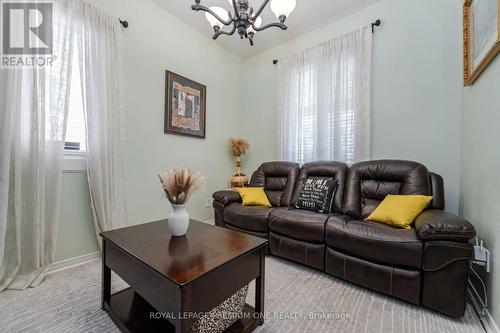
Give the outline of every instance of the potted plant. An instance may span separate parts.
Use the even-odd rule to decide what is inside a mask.
[[[182,236],[186,234],[189,224],[190,217],[186,210],[186,205],[193,193],[198,190],[201,189],[204,183],[204,179],[199,172],[186,168],[175,168],[167,171],[159,176],[161,184],[167,198],[171,204],[173,210],[168,219],[168,223],[170,232],[173,236]]]
[[[247,153],[248,149],[249,149],[250,145],[247,141],[241,138],[231,138],[229,141],[230,145],[230,149],[232,153],[236,158],[236,170],[234,174],[231,179],[231,187],[235,188],[238,187],[245,187],[249,181],[247,176],[243,172],[241,168],[241,156]]]

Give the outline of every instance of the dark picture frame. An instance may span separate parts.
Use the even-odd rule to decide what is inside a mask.
[[[188,136],[205,139],[206,135],[206,86],[182,76],[167,70],[165,73],[165,105],[164,128],[164,133]]]

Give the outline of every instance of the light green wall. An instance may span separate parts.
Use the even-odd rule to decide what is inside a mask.
[[[461,185],[460,210],[462,215],[473,223],[477,229],[479,237],[484,240],[487,247],[492,251],[492,271],[490,275],[491,280],[489,284],[489,310],[498,325],[500,321],[500,273],[498,269],[500,254],[500,165],[500,58],[497,58],[486,70],[472,86],[463,88],[462,101],[462,128],[461,175]]]
[[[272,160],[277,158],[276,109],[276,68],[272,63],[273,59],[287,56],[354,30],[377,19],[382,19],[382,26],[378,28],[374,36],[373,52],[372,127],[372,158],[394,158],[415,160],[424,164],[432,171],[442,174],[446,183],[447,210],[458,213],[459,169],[459,146],[461,78],[461,2],[454,0],[425,0],[417,1],[381,0],[373,5],[335,22],[249,58],[244,62],[243,91],[251,103],[247,103],[243,113],[244,133],[253,145],[251,154],[243,161],[245,169],[252,170],[264,160]]]
[[[87,179],[85,172],[72,172],[63,174],[63,182],[60,223],[58,233],[56,252],[56,261],[59,261],[91,253],[99,250],[92,218],[92,212],[90,208],[90,203]]]
[[[188,206],[189,213],[196,219],[209,220],[213,214],[211,207],[206,208],[206,200],[217,189],[226,188],[234,167],[227,145],[228,138],[237,135],[241,127],[238,116],[240,85],[241,59],[215,44],[209,35],[200,33],[150,1],[126,0],[95,0],[95,5],[100,6],[114,15],[128,20],[131,26],[123,32],[124,84],[126,119],[126,139],[125,156],[127,191],[126,199],[129,222],[133,224],[164,218],[169,214],[170,207],[163,195],[157,175],[170,168],[184,166],[200,170],[206,179],[205,190],[194,195]],[[169,70],[199,82],[207,86],[207,139],[200,139],[174,135],[164,135],[163,130],[164,118],[165,70]]]
[[[250,153],[243,158],[243,167],[248,174],[264,160],[276,160],[276,77],[272,60],[320,43],[380,18],[384,22],[375,35],[373,66],[373,158],[402,158],[418,160],[445,177],[448,209],[458,211],[460,76],[460,4],[455,0],[419,1],[382,0],[374,5],[317,30],[244,60],[221,48],[206,34],[200,33],[150,1],[128,0],[88,0],[92,4],[129,21],[130,27],[123,31],[123,47],[126,136],[125,159],[127,188],[126,195],[128,222],[134,224],[165,218],[169,213],[169,207],[158,184],[157,174],[171,167],[186,166],[201,170],[207,179],[205,191],[195,194],[188,208],[193,217],[204,220],[212,218],[212,208],[206,208],[206,199],[216,190],[227,187],[234,163],[227,149],[227,138],[234,136],[245,136],[251,143]],[[168,69],[207,85],[207,140],[163,134],[164,71]],[[69,194],[64,198],[57,251],[58,261],[94,251],[97,247],[92,235],[93,227],[84,173],[80,175],[64,175],[63,193]]]
[[[216,190],[229,187],[229,177],[233,174],[234,162],[227,147],[228,138],[239,134],[243,126],[239,120],[241,59],[214,43],[208,34],[202,34],[159,7],[151,1],[137,0],[92,0],[88,2],[116,16],[129,21],[130,27],[123,31],[123,71],[126,125],[125,165],[126,171],[126,195],[128,224],[136,224],[166,218],[170,212],[170,207],[163,195],[157,175],[170,168],[184,166],[200,170],[206,179],[205,190],[195,194],[189,204],[188,209],[192,217],[202,220],[213,218],[213,210],[206,206],[206,200]],[[207,136],[205,140],[173,135],[164,135],[163,130],[164,108],[164,82],[165,70],[169,70],[192,79],[207,86]],[[86,183],[74,175],[64,175],[63,193],[71,194],[64,199],[57,249],[57,259],[62,260],[91,252],[96,249],[95,242],[89,235],[89,229],[93,227]]]

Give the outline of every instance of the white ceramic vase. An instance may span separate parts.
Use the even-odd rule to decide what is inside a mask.
[[[172,205],[173,212],[169,215],[168,220],[169,229],[170,233],[174,236],[183,236],[186,234],[189,224],[190,217],[186,209],[186,205]]]

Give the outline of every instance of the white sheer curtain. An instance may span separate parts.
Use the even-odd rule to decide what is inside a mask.
[[[84,3],[80,9],[82,21],[77,28],[77,37],[80,53],[80,63],[84,104],[87,126],[88,176],[96,233],[122,227],[127,225],[125,211],[124,188],[124,163],[123,159],[124,131],[124,111],[122,89],[121,38],[121,26],[118,18],[101,11]],[[101,238],[97,236],[99,243]]]
[[[58,224],[62,174],[61,165],[63,153],[69,94],[70,73],[74,17],[70,8],[70,1],[56,1],[54,5],[53,32],[54,53],[56,60],[52,67],[5,69],[0,69],[0,241],[0,291],[6,289],[24,289],[31,286],[36,286],[44,277],[47,267],[54,259]]]
[[[0,69],[0,290],[33,287],[41,282],[50,263],[54,261],[60,205],[62,173],[62,163],[68,107],[74,44],[76,40],[80,61],[81,76],[84,88],[84,100],[88,129],[88,175],[97,232],[125,225],[123,182],[123,155],[122,151],[124,136],[121,78],[120,28],[118,19],[102,13],[80,0],[54,0],[53,32],[55,61],[53,67],[37,68]]]
[[[303,163],[318,160],[335,160],[349,163],[369,159],[370,155],[370,107],[372,34],[370,27],[364,27],[358,30],[286,58],[279,61],[278,78],[278,151],[281,159]]]

